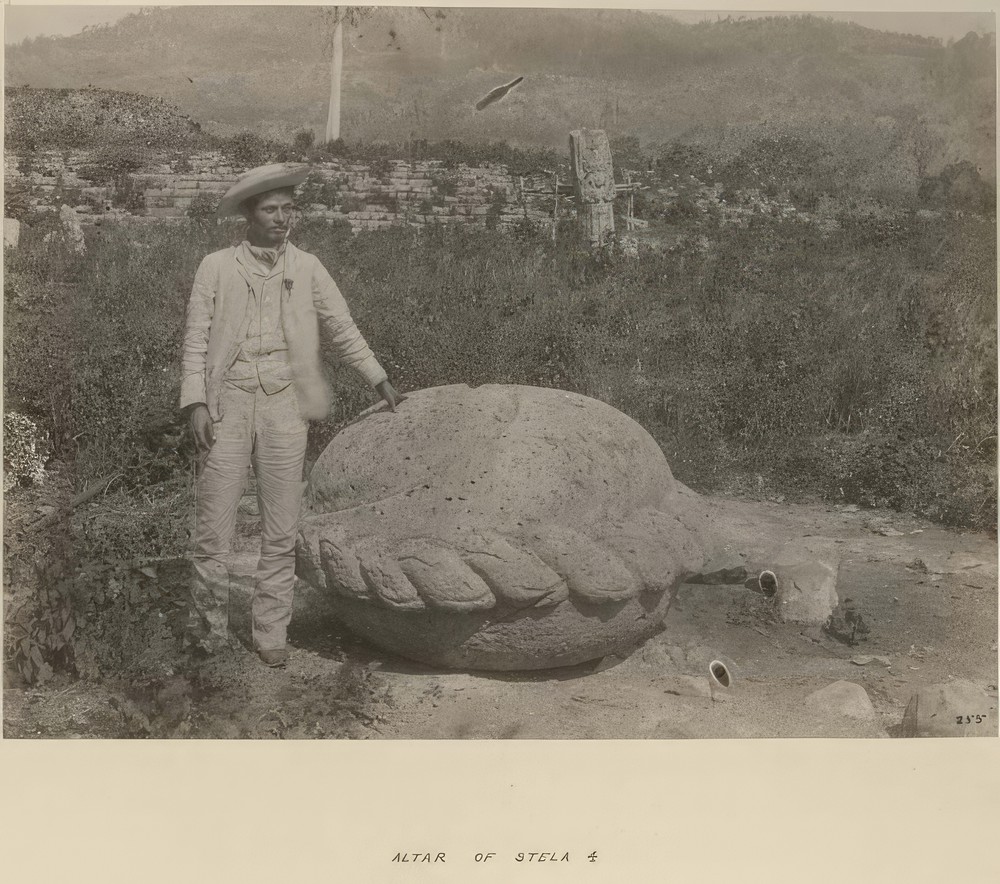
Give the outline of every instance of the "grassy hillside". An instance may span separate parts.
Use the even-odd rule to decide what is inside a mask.
[[[614,136],[632,136],[644,143],[670,141],[701,132],[766,126],[805,131],[820,123],[849,123],[863,134],[893,129],[903,139],[923,138],[931,173],[952,162],[968,159],[994,178],[994,41],[972,35],[948,47],[932,39],[884,33],[812,17],[774,18],[685,25],[663,16],[640,12],[470,9],[426,10],[381,8],[347,30],[343,120],[344,137],[364,141],[426,139],[494,140],[564,149],[568,130],[581,126],[601,126]],[[7,49],[7,84],[54,88],[96,86],[160,97],[222,135],[249,128],[265,136],[287,138],[300,127],[322,131],[326,114],[328,28],[319,9],[302,7],[200,7],[152,10],[73,37],[35,39]],[[519,74],[526,80],[503,101],[477,114],[473,103],[492,87]]]

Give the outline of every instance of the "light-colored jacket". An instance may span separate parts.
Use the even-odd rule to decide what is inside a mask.
[[[320,365],[319,344],[320,323],[327,329],[338,362],[357,370],[373,388],[388,378],[352,319],[345,298],[318,258],[289,244],[271,272],[285,275],[281,293],[281,321],[300,410],[305,420],[325,417],[330,407],[330,393]],[[181,407],[204,401],[214,421],[220,419],[219,403],[224,377],[241,350],[240,332],[246,328],[247,310],[255,300],[249,289],[252,278],[239,259],[240,246],[217,251],[203,258],[195,278],[188,307],[182,361]]]

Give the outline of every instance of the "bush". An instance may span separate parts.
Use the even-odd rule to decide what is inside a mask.
[[[146,210],[145,190],[148,185],[148,180],[131,176],[123,176],[116,180],[112,196],[112,204],[132,214],[140,214]]]
[[[506,195],[502,190],[490,188],[489,195],[489,202],[488,211],[485,217],[485,225],[487,229],[494,230],[499,226],[500,219],[504,209],[507,204]],[[521,235],[525,232],[521,230]]]
[[[398,213],[399,209],[399,201],[397,195],[390,193],[374,193],[368,199],[369,205],[378,206],[390,213]]]
[[[77,483],[81,488],[100,478],[123,472],[128,485],[141,486],[169,477],[185,462],[186,454],[150,440],[148,431],[176,413],[180,350],[185,309],[195,269],[204,254],[224,244],[231,235],[227,226],[174,225],[158,227],[105,227],[84,256],[77,256],[61,240],[44,241],[44,229],[30,229],[22,247],[9,257],[6,302],[5,379],[7,406],[26,414],[51,432],[56,455],[75,458]]]
[[[364,199],[350,194],[346,194],[340,198],[340,211],[345,214],[358,211],[363,211],[367,205]]]
[[[297,150],[304,152],[308,151],[313,147],[315,140],[315,132],[311,130],[300,130],[293,134],[293,147]]]
[[[74,672],[74,641],[76,628],[72,599],[74,552],[70,535],[64,520],[48,530],[33,529],[31,540],[25,544],[12,537],[6,525],[4,558],[5,580],[5,623],[4,659],[28,684],[40,684],[52,678],[55,672]]]
[[[122,672],[159,651],[154,639],[186,609],[178,582],[149,576],[148,559],[175,559],[184,552],[192,509],[189,475],[190,452],[176,414],[178,352],[185,305],[195,267],[202,254],[219,245],[223,231],[168,227],[154,229],[106,228],[85,256],[77,256],[60,238],[44,242],[44,231],[31,229],[20,249],[7,256],[5,352],[5,445],[26,444],[4,453],[13,459],[10,477],[40,464],[38,447],[32,459],[28,436],[32,422],[50,431],[56,452],[71,465],[61,473],[68,487],[46,492],[48,501],[66,512],[72,491],[114,484],[114,490],[46,528],[31,524],[14,535],[8,522],[5,538],[5,563],[13,595],[7,618],[6,660],[29,682],[38,683],[58,672]],[[31,422],[9,410],[13,404],[34,417]]]
[[[18,412],[34,422],[48,438],[53,456],[64,457],[73,451],[75,430],[70,392],[72,371],[71,366],[78,344],[72,316],[73,286],[84,261],[62,238],[45,243],[45,237],[59,232],[58,218],[53,218],[42,224],[23,228],[19,247],[5,254],[4,302],[4,406],[6,410]]]
[[[394,167],[393,163],[386,156],[375,156],[369,163],[369,172],[372,177],[378,179],[385,179],[390,175]]]
[[[457,194],[458,185],[453,177],[440,175],[431,175],[431,187],[437,199],[454,196]]]
[[[236,169],[245,170],[277,160],[277,154],[286,148],[281,145],[265,139],[253,132],[245,130],[233,136],[223,139],[219,145],[219,149],[226,161]]]
[[[101,186],[108,185],[121,186],[130,176],[139,171],[146,165],[150,152],[142,145],[135,142],[124,142],[105,145],[91,153],[89,163],[79,169],[79,176]]]
[[[200,224],[204,224],[214,222],[215,218],[215,214],[219,201],[219,197],[208,192],[200,191],[192,200],[186,211],[187,217]]]
[[[22,222],[28,218],[32,211],[30,194],[24,190],[14,190],[12,189],[5,192],[4,197],[4,216]]]
[[[33,421],[23,415],[13,411],[5,411],[3,418],[3,492],[7,493],[18,484],[40,484],[45,478],[44,465],[45,461],[44,454],[48,441]]]
[[[141,496],[120,491],[77,513],[73,519],[74,565],[70,602],[77,633],[74,649],[74,668],[82,675],[114,674],[120,676],[149,671],[156,664],[161,640],[176,648],[186,620],[188,568],[184,557],[195,511],[191,472],[147,488]]]

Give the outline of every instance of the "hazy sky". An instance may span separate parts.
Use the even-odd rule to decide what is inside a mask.
[[[64,35],[79,33],[85,26],[114,21],[142,7],[138,6],[82,6],[78,5],[44,6],[33,4],[27,5],[4,5],[5,43],[15,43],[27,37],[41,34]],[[818,14],[853,21],[867,27],[943,38],[960,38],[971,30],[983,32],[996,30],[993,12],[814,12]],[[667,11],[683,21],[693,22],[718,15],[749,16],[771,14],[759,11],[741,10],[719,11],[702,8],[698,11]],[[652,7],[660,5],[653,0],[618,3],[577,1],[577,6],[595,6]],[[792,9],[818,9],[817,4],[804,2],[799,4],[783,4]],[[961,4],[967,8],[989,9],[989,4],[981,1]],[[503,0],[495,0],[488,5],[502,5]],[[922,5],[915,0],[907,5],[916,6]],[[892,4],[880,3],[884,7]]]
[[[63,36],[78,33],[86,26],[115,21],[125,15],[139,10],[141,6],[4,6],[4,43],[15,43],[29,36],[34,37],[42,34]]]

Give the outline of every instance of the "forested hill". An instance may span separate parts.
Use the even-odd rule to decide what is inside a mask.
[[[662,143],[699,131],[778,126],[807,129],[817,123],[846,120],[863,129],[919,127],[941,146],[939,163],[969,159],[993,178],[995,39],[972,34],[948,47],[935,39],[881,32],[810,16],[718,21],[691,25],[649,12],[483,9],[381,8],[346,29],[343,129],[346,138],[399,141],[408,138],[486,140],[564,148],[570,128],[599,125],[615,135]],[[212,131],[225,134],[247,127],[274,138],[306,127],[322,132],[328,95],[329,23],[320,7],[240,7],[154,8],[68,38],[39,38],[7,47],[7,86],[78,88],[90,85],[162,98]],[[526,78],[506,99],[478,113],[473,104],[490,89],[517,76]]]

